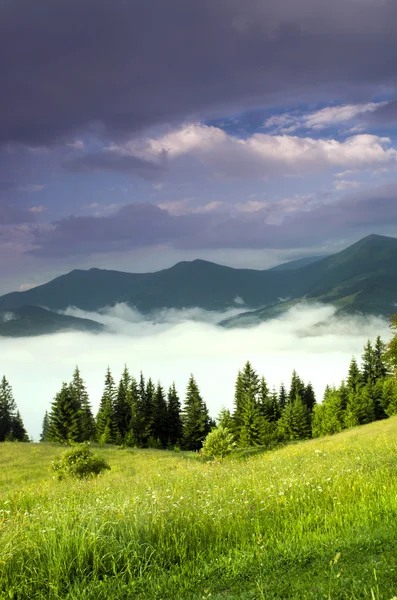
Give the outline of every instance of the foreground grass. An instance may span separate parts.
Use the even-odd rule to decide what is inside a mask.
[[[397,417],[336,436],[289,446],[277,451],[244,458],[231,458],[222,464],[203,462],[193,454],[107,448],[98,450],[111,464],[111,471],[94,481],[78,483],[53,481],[49,470],[50,461],[64,449],[52,444],[0,444],[0,598],[10,600],[47,599],[51,600],[204,599],[353,599],[390,600],[397,592]]]

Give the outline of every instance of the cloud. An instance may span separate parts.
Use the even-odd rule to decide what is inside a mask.
[[[338,384],[346,375],[352,354],[359,357],[368,338],[373,339],[379,334],[386,341],[390,334],[387,322],[376,318],[364,319],[352,318],[340,320],[335,318],[331,307],[297,308],[279,319],[248,329],[225,330],[214,324],[214,317],[224,318],[224,314],[187,311],[166,311],[158,322],[143,321],[139,313],[120,306],[96,317],[106,323],[109,331],[103,334],[66,333],[21,340],[0,338],[1,368],[13,387],[15,398],[30,434],[37,439],[40,433],[43,416],[64,381],[70,381],[77,363],[86,381],[94,411],[98,410],[106,370],[108,364],[117,380],[126,364],[136,378],[142,370],[146,378],[159,379],[166,388],[175,380],[180,397],[184,398],[189,375],[193,372],[212,416],[216,417],[222,405],[233,408],[234,386],[238,370],[249,360],[260,374],[264,374],[270,386],[279,386],[282,380],[288,384],[294,367],[305,381],[312,381],[320,400],[326,384]],[[80,312],[69,310],[70,314],[82,316]]]
[[[394,0],[335,0],[331,4],[325,0],[215,0],[204,0],[190,5],[187,12],[185,0],[148,0],[144,2],[117,0],[70,0],[65,10],[58,9],[51,0],[13,0],[2,13],[0,24],[0,56],[7,56],[1,67],[2,93],[0,99],[0,141],[44,146],[58,140],[72,141],[80,138],[82,131],[92,131],[110,138],[127,135],[163,123],[179,123],[185,119],[221,116],[239,109],[290,104],[293,99],[299,102],[332,98],[352,103],[360,92],[369,97],[383,89],[395,89],[395,70],[397,27],[397,7]]]
[[[286,133],[292,132],[302,128],[317,130],[321,130],[329,127],[336,126],[351,120],[360,115],[373,112],[387,105],[387,102],[381,102],[375,103],[374,102],[364,104],[331,106],[325,107],[319,110],[299,115],[292,113],[286,113],[272,116],[266,120],[265,127]]]
[[[148,181],[153,181],[159,179],[164,174],[165,170],[164,164],[148,160],[135,156],[120,155],[114,152],[106,151],[101,153],[87,154],[82,157],[76,158],[65,163],[64,166],[67,170],[77,173],[92,173],[104,171],[116,171],[130,174]]]
[[[163,204],[161,208],[152,204],[130,204],[104,215],[71,216],[45,225],[30,226],[31,244],[30,254],[52,258],[94,254],[106,252],[121,252],[138,248],[159,247],[191,250],[203,249],[238,248],[263,249],[312,247],[334,238],[337,231],[339,238],[372,233],[397,221],[397,185],[395,181],[389,184],[359,191],[340,197],[329,193],[298,195],[271,201],[241,203],[216,205],[210,204],[207,210],[189,210],[189,201],[176,202],[170,205]]]
[[[21,191],[30,192],[38,192],[43,190],[45,186],[41,184],[30,184],[28,185],[22,186],[20,187]]]
[[[336,180],[334,186],[337,191],[344,191],[349,189],[353,189],[361,186],[361,182],[357,181],[347,180]]]
[[[192,124],[156,138],[136,139],[111,147],[111,152],[119,157],[113,161],[116,168],[117,162],[139,157],[143,160],[166,162],[170,170],[175,169],[181,160],[187,157],[202,164],[210,171],[228,178],[255,177],[267,178],[279,175],[316,173],[336,169],[359,169],[372,168],[382,165],[397,165],[397,150],[390,146],[391,142],[390,138],[366,134],[352,136],[343,141],[332,139],[319,139],[286,135],[275,135],[256,133],[244,139],[230,135],[218,127],[196,124]]]
[[[8,204],[2,204],[0,201],[0,227],[6,225],[13,225],[27,223],[33,223],[35,220],[35,215],[29,210]]]
[[[16,187],[16,183],[12,181],[0,181],[0,194]]]

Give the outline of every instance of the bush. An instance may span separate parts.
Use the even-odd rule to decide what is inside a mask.
[[[111,468],[104,459],[98,455],[94,455],[86,445],[78,445],[63,453],[59,460],[52,463],[52,469],[55,473],[55,477],[60,480],[70,477],[81,479],[94,477]]]
[[[219,458],[221,459],[232,452],[236,444],[233,437],[228,428],[220,425],[212,430],[207,436],[204,441],[201,453],[204,456],[212,458]]]

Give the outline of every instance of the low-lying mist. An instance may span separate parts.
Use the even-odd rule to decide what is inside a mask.
[[[76,317],[94,318],[105,325],[106,331],[101,334],[77,333],[72,332],[29,338],[0,338],[1,367],[0,375],[5,374],[13,388],[15,398],[29,433],[36,441],[40,434],[43,417],[63,381],[70,381],[74,369],[77,364],[86,382],[94,412],[96,413],[102,393],[106,368],[110,366],[117,383],[125,363],[136,378],[142,370],[145,377],[160,380],[166,389],[174,380],[182,401],[190,373],[194,374],[212,416],[216,417],[222,405],[233,408],[234,385],[238,371],[248,359],[257,371],[265,376],[270,387],[278,387],[283,380],[288,385],[294,367],[305,382],[311,381],[317,394],[317,400],[321,400],[326,384],[338,384],[345,377],[352,354],[360,358],[365,341],[380,335],[386,342],[390,336],[387,322],[382,318],[336,317],[334,308],[327,306],[296,306],[281,317],[250,328],[225,329],[217,325],[219,321],[238,313],[242,309],[234,309],[222,314],[195,309],[183,310],[161,310],[149,321],[136,311],[123,304],[94,314],[71,308],[65,312]]]

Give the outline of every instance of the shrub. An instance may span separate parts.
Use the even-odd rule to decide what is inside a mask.
[[[207,436],[204,441],[201,453],[204,456],[212,458],[219,458],[221,459],[232,452],[236,444],[233,437],[228,428],[220,425],[212,430]]]
[[[95,477],[104,471],[111,468],[104,459],[98,455],[93,454],[87,446],[83,445],[78,445],[63,453],[59,460],[52,463],[52,469],[55,473],[55,477],[60,480],[68,477],[72,477],[80,479]]]

